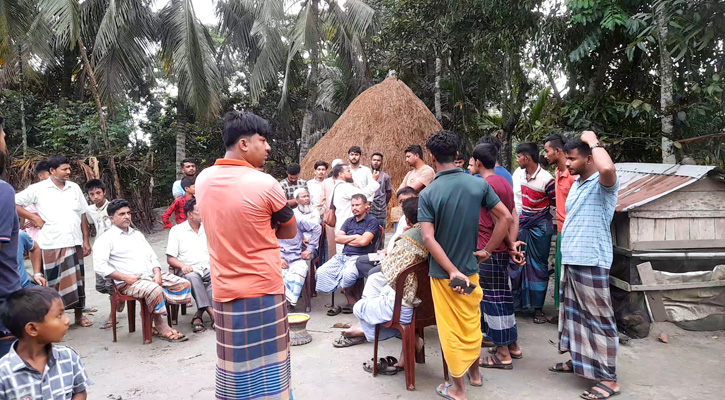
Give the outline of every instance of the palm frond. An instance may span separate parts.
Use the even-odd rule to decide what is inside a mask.
[[[71,47],[71,49],[75,48],[76,42],[75,38],[80,34],[80,8],[78,0],[39,0],[39,7],[41,16],[46,20],[50,29],[54,32],[54,36],[57,46],[63,48]]]
[[[279,109],[284,111],[288,109],[289,83],[290,76],[292,72],[291,67],[292,62],[299,53],[305,48],[310,49],[314,43],[319,43],[320,37],[318,29],[319,16],[314,12],[311,1],[307,1],[300,10],[290,36],[290,44],[288,52],[280,100],[279,105]]]

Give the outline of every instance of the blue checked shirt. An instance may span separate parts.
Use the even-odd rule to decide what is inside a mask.
[[[44,372],[41,373],[28,365],[18,355],[15,349],[17,342],[15,342],[7,355],[0,359],[0,399],[13,400],[71,400],[74,394],[86,391],[90,382],[79,355],[69,347],[57,345],[51,345],[51,351]]]
[[[599,181],[599,171],[582,183],[578,177],[570,190],[566,203],[566,217],[562,232],[562,243],[561,247],[562,259],[562,264],[569,265],[596,266],[607,269],[611,267],[613,252],[610,226],[617,203],[619,180],[611,187],[604,187]]]

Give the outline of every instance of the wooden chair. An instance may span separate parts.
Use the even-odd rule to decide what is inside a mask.
[[[415,363],[425,363],[425,355],[424,348],[418,353],[415,348],[416,332],[423,339],[423,328],[436,324],[434,309],[430,286],[430,280],[428,274],[430,268],[427,261],[406,268],[400,272],[395,289],[396,293],[392,320],[388,323],[376,325],[374,345],[373,377],[378,375],[378,347],[380,328],[393,328],[398,330],[402,336],[406,385],[407,390],[415,390]],[[416,297],[422,300],[421,304],[413,310],[412,321],[408,324],[401,324],[400,319],[402,308],[402,298],[406,277],[412,274],[416,275],[418,283]],[[448,381],[448,367],[443,357],[444,380]]]
[[[149,310],[144,300],[144,299],[124,295],[119,292],[115,282],[113,282],[113,292],[111,296],[112,323],[113,337],[113,343],[117,342],[116,310],[118,303],[123,301],[127,302],[129,331],[131,333],[135,332],[135,302],[139,301],[141,305],[142,334],[143,344],[150,344],[152,341],[152,327],[151,310]]]

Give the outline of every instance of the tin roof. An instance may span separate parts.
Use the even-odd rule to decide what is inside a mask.
[[[716,168],[715,166],[641,163],[617,163],[616,167],[620,185],[618,196],[617,212],[630,210],[653,201],[702,179],[712,170]]]

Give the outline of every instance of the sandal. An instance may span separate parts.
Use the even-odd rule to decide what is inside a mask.
[[[361,336],[351,337],[339,336],[341,337],[333,341],[333,346],[337,348],[342,348],[349,347],[365,343],[367,338]]]
[[[570,360],[565,363],[558,363],[548,369],[552,372],[563,373],[573,373],[573,364],[572,360]],[[564,365],[568,367],[568,369],[564,369]]]
[[[479,362],[479,366],[483,368],[500,369],[509,370],[513,369],[513,362],[507,364],[503,363],[497,356],[496,354],[492,354],[492,355],[483,359]]]
[[[536,312],[534,317],[533,322],[536,324],[543,324],[547,323],[547,318],[545,314],[544,314],[542,310],[541,312]]]
[[[162,340],[164,340],[170,342],[184,342],[188,340],[188,337],[187,337],[183,334],[175,330],[171,330],[173,331],[168,335],[159,335],[158,337]]]
[[[98,309],[96,307],[90,306],[88,307],[84,307],[82,311],[84,313],[93,313],[98,312]]]
[[[103,329],[103,330],[112,328],[113,326],[113,324],[111,320],[106,320],[104,324],[99,327],[99,329]],[[116,325],[118,325],[118,322],[116,322]]]
[[[353,312],[353,307],[354,305],[347,304],[341,308],[342,313],[345,314],[352,314]]]
[[[474,387],[482,387],[483,384],[481,375],[481,382],[479,383],[474,383],[470,375],[470,372],[468,371],[467,370],[466,375],[469,381],[469,384]]]
[[[330,316],[335,316],[341,313],[341,308],[338,306],[334,306],[330,308],[329,308],[327,312],[327,315]]]
[[[387,375],[391,376],[397,374],[398,368],[393,366],[389,364],[388,360],[384,358],[380,358],[378,362],[378,373],[383,375]],[[367,362],[363,363],[363,370],[369,373],[373,373],[374,364],[374,360],[372,359]]]
[[[515,353],[509,351],[509,353],[512,359],[522,359],[523,357],[523,352]],[[497,348],[492,348],[488,350],[489,354],[496,354],[497,352]]]
[[[191,322],[191,323],[193,327],[193,332],[195,333],[204,332],[206,329],[203,323],[203,321],[202,317],[194,317]],[[194,322],[197,321],[199,322]]]
[[[491,341],[489,339],[483,338],[481,343],[481,347],[486,348],[496,348],[496,345]]]
[[[619,395],[622,391],[616,391],[603,384],[600,382],[595,385],[591,388],[583,392],[580,396],[581,398],[589,400],[598,400],[607,399],[614,396]],[[607,393],[605,394],[598,391],[594,390],[594,388],[598,388]]]
[[[451,400],[455,400],[453,397],[448,394],[448,389],[453,385],[445,383],[443,384],[444,388],[442,390],[440,385],[439,384],[436,388],[436,393],[440,396],[446,399]]]
[[[399,363],[398,359],[392,356],[387,356],[386,359],[388,366],[391,366],[397,369],[397,371],[403,371],[405,367],[397,366],[398,362]]]

